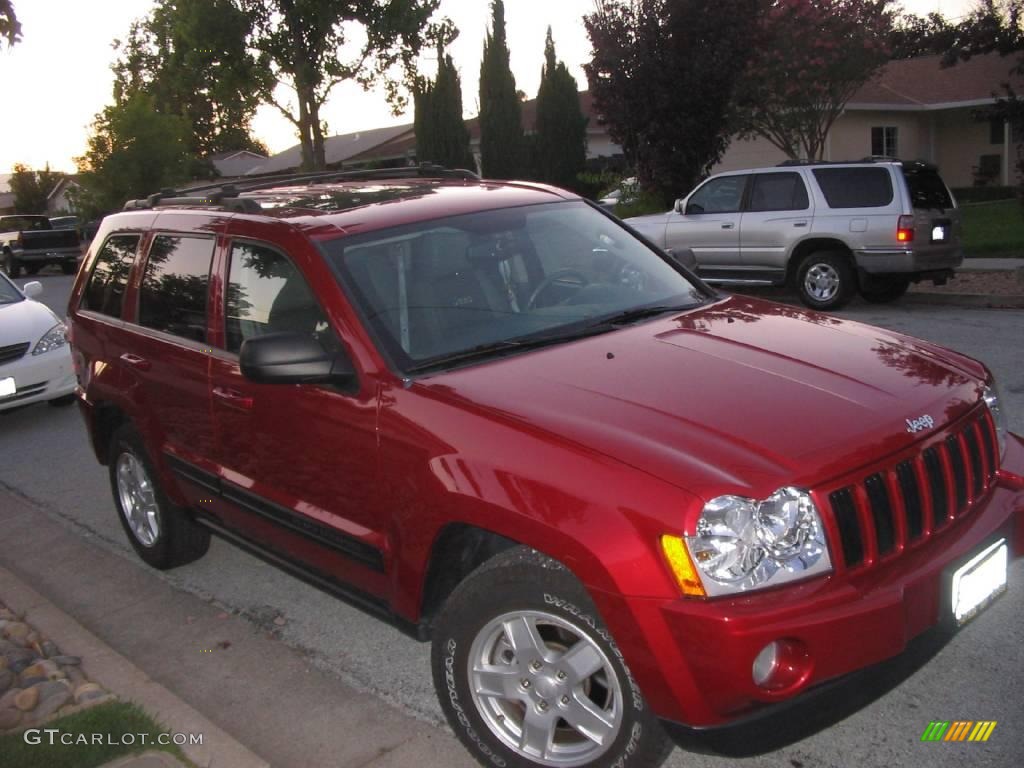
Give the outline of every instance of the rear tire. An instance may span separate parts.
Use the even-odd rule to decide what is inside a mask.
[[[437,619],[432,647],[433,683],[449,724],[468,751],[484,766],[526,768],[563,763],[584,768],[655,767],[663,763],[673,745],[643,698],[616,645],[584,588],[561,564],[529,548],[519,546],[499,554],[470,574],[451,594]]]
[[[862,298],[869,303],[880,304],[896,301],[906,293],[911,282],[907,279],[898,277],[879,277],[866,275],[863,279],[859,291]]]
[[[28,275],[32,276],[37,275],[41,268],[39,265],[29,265],[25,267],[25,269]]]
[[[836,251],[821,251],[809,254],[801,260],[796,272],[796,289],[802,303],[815,310],[832,310],[840,308],[849,302],[856,290],[856,275],[847,254]]]
[[[21,273],[21,263],[9,252],[4,255],[2,262],[4,270],[11,279],[14,279],[19,277]]]
[[[141,437],[131,424],[124,424],[116,430],[111,440],[109,459],[109,476],[119,518],[131,544],[140,557],[154,568],[165,570],[189,563],[203,556],[209,548],[210,532],[188,517],[187,512],[169,501],[160,486],[158,477],[144,447]]]

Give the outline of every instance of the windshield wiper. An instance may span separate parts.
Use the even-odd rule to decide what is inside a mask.
[[[688,304],[686,305],[660,305],[640,307],[628,310],[612,315],[600,318],[595,322],[594,326],[607,325],[615,326],[622,325],[671,312],[680,312],[694,308],[698,304]]]
[[[482,359],[509,352],[531,350],[601,334],[616,330],[614,325],[601,322],[568,331],[562,331],[494,342],[481,345],[447,355],[430,359],[406,369],[406,373],[420,373],[448,367],[459,363]]]

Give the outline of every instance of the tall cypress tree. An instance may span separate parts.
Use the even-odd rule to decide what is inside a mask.
[[[580,107],[577,83],[570,73],[564,62],[557,61],[551,27],[548,26],[545,47],[545,63],[542,69],[541,80],[536,103],[536,143],[537,173],[540,180],[562,187],[573,188],[578,184],[578,174],[584,170],[586,158],[586,130],[587,120]]]
[[[445,55],[440,45],[438,51],[438,71],[433,82],[419,81],[415,94],[415,107],[414,128],[416,136],[417,157],[420,162],[431,162],[451,168],[462,168],[473,169],[475,164],[469,147],[470,136],[462,114],[461,80],[450,55]]]
[[[517,94],[515,80],[510,68],[510,56],[507,44],[503,0],[492,0],[492,27],[485,39],[480,79],[480,147],[483,176],[496,179],[509,179],[523,176],[523,132],[521,122],[521,108]]]

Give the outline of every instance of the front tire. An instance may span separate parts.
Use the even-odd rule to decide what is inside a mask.
[[[802,303],[815,310],[832,310],[840,308],[848,303],[856,291],[856,276],[847,254],[840,252],[828,252],[823,251],[810,254],[802,259],[796,271],[796,288]]]
[[[3,267],[9,278],[14,279],[20,277],[21,271],[21,263],[14,257],[12,253],[8,252],[3,256]]]
[[[889,303],[897,300],[903,296],[908,290],[910,283],[908,279],[897,277],[886,277],[864,276],[859,290],[860,294],[865,301],[876,304]]]
[[[189,563],[203,556],[209,548],[210,532],[190,519],[185,511],[170,502],[159,485],[158,477],[144,447],[141,437],[131,424],[124,424],[115,431],[111,441],[109,464],[110,480],[119,518],[131,544],[139,556],[148,564],[158,569],[165,570]]]
[[[435,688],[449,724],[468,751],[484,766],[525,768],[539,766],[659,766],[673,746],[644,700],[615,643],[582,585],[560,564],[527,547],[517,547],[493,557],[463,581],[450,596],[437,620],[432,649],[432,665]]]

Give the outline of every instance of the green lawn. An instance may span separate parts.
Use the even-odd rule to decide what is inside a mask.
[[[93,768],[120,757],[152,750],[167,751],[187,765],[192,765],[177,746],[156,744],[157,735],[166,731],[141,709],[133,704],[114,701],[45,724],[44,729],[59,729],[60,733],[54,735],[54,745],[48,744],[49,736],[41,731],[36,734],[42,742],[38,744],[27,744],[23,733],[0,735],[0,764],[7,768]],[[134,744],[60,744],[60,740],[73,742],[78,734],[85,734],[92,740],[92,734],[110,734],[110,738],[104,737],[103,742],[120,742],[124,734],[134,734]],[[141,734],[148,734],[145,744],[141,744]]]
[[[966,205],[962,207],[964,231],[964,249],[967,256],[1024,256],[1024,208],[1017,199],[997,202]]]

